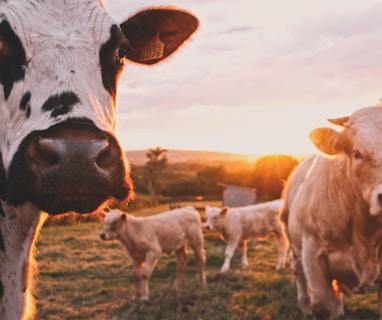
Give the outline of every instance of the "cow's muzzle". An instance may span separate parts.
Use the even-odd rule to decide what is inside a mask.
[[[71,120],[54,126],[44,131],[35,131],[24,139],[11,164],[5,189],[7,202],[14,205],[20,205],[27,201],[33,202],[42,210],[52,214],[58,214],[70,211],[81,213],[93,212],[106,201],[111,198],[123,201],[127,201],[132,191],[132,185],[129,175],[129,167],[125,159],[123,152],[115,138],[110,134],[100,130],[90,121],[78,120]]]

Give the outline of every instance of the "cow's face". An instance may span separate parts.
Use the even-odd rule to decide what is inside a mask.
[[[8,0],[0,4],[0,180],[0,198],[15,207],[30,202],[52,215],[74,210],[81,213],[94,211],[109,198],[121,200],[127,199],[132,189],[129,177],[129,170],[122,151],[113,133],[115,126],[115,104],[118,78],[127,60],[148,65],[161,61],[177,49],[198,27],[198,20],[188,13],[165,8],[145,10],[118,25],[109,17],[99,1],[58,0],[34,1]]]
[[[118,210],[110,210],[105,216],[104,221],[104,225],[99,235],[102,240],[111,240],[118,239],[122,225],[127,222],[127,214]]]
[[[221,208],[223,209],[216,207],[206,206],[205,210],[206,216],[205,228],[208,230],[214,230],[218,231],[222,230],[224,224],[224,220],[226,216],[228,209],[229,208]]]
[[[329,120],[332,122],[345,128],[341,133],[329,128],[320,128],[313,131],[310,136],[312,140],[319,149],[325,153],[337,156],[341,154],[348,158],[348,165],[349,169],[347,173],[354,184],[360,191],[365,202],[368,206],[371,215],[376,216],[382,214],[382,107],[371,107],[361,109],[353,113],[350,117]]]

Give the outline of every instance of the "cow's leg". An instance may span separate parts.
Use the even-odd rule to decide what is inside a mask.
[[[140,299],[141,300],[149,300],[149,281],[152,273],[156,265],[161,254],[160,252],[150,252],[146,254],[145,261],[142,270],[141,274],[141,278],[139,290],[140,294],[139,293]]]
[[[199,244],[197,245],[193,245],[192,248],[193,249],[196,261],[199,274],[199,282],[204,286],[206,285],[205,268],[205,262],[206,260],[205,251],[203,247],[203,244]]]
[[[242,266],[243,269],[247,269],[249,264],[248,262],[247,253],[247,240],[246,242],[245,240],[240,242],[238,247],[241,254],[241,258]]]
[[[311,307],[310,296],[308,290],[307,282],[301,261],[301,257],[291,253],[290,259],[291,261],[291,267],[294,273],[295,277],[297,292],[297,297],[298,305],[301,311],[306,318],[311,314]]]
[[[225,259],[222,268],[221,267],[221,272],[226,272],[228,271],[230,267],[230,263],[235,251],[239,241],[237,240],[230,240],[227,245],[225,252]]]
[[[303,246],[302,253],[302,262],[311,293],[312,305],[312,310],[313,316],[317,319],[334,319],[339,316],[344,314],[342,298],[337,296],[333,289],[332,282],[329,271],[329,264],[327,254],[322,250],[313,237],[307,237]]]
[[[286,261],[287,257],[288,248],[287,246],[287,242],[281,231],[276,230],[274,233],[276,237],[278,244],[278,254],[279,252],[278,259],[278,263],[276,267],[276,270],[280,270],[285,268]]]
[[[140,299],[141,290],[142,274],[143,263],[141,262],[135,262],[134,265],[134,272],[135,284],[135,288],[134,299]]]
[[[188,259],[186,250],[187,246],[185,243],[182,247],[175,252],[176,256],[177,264],[175,282],[175,287],[178,288],[181,284],[183,280],[187,264]]]

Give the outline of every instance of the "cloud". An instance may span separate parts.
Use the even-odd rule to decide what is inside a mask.
[[[343,12],[331,12],[310,21],[304,21],[304,24],[296,26],[296,32],[301,35],[305,35],[306,39],[311,37],[313,35],[320,39],[330,38],[333,39],[338,39],[351,38],[360,36],[369,35],[372,33],[379,32],[382,28],[380,21],[380,13],[382,9],[382,4],[379,3],[354,10]]]
[[[237,26],[229,28],[229,29],[224,30],[219,34],[230,34],[235,33],[250,32],[254,30],[255,29],[254,27],[243,25],[245,26]]]
[[[184,47],[167,61],[152,67],[128,65],[121,80],[118,96],[120,122],[119,127],[129,131],[130,136],[141,140],[142,144],[157,141],[176,141],[174,137],[182,137],[190,145],[199,141],[200,145],[210,143],[211,148],[220,144],[219,137],[227,139],[235,133],[244,135],[253,134],[253,141],[245,141],[248,149],[254,148],[264,132],[276,123],[282,132],[280,139],[285,139],[282,144],[307,137],[308,129],[325,122],[326,118],[349,114],[356,108],[377,103],[380,96],[380,76],[382,72],[382,49],[380,42],[382,31],[379,14],[382,7],[376,0],[354,1],[299,1],[223,0],[176,1],[162,0],[130,1],[127,7],[124,1],[107,0],[106,4],[114,18],[125,17],[143,7],[161,4],[174,4],[195,13],[200,20],[200,29]],[[252,127],[257,127],[259,131],[252,131]]]

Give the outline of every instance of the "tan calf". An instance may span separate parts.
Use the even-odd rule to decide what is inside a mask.
[[[208,229],[218,231],[227,243],[225,254],[225,260],[220,272],[225,272],[229,270],[230,266],[230,262],[235,251],[238,246],[242,256],[242,268],[248,268],[247,247],[247,243],[249,239],[263,238],[274,232],[279,245],[279,254],[278,263],[276,269],[284,268],[286,259],[287,249],[287,245],[280,226],[278,218],[278,214],[281,204],[281,200],[275,200],[269,202],[241,207],[233,208],[221,208],[206,206],[206,212],[207,220],[205,226]]]
[[[115,209],[107,213],[104,220],[104,226],[100,234],[101,240],[109,240],[116,239],[120,241],[133,261],[135,270],[134,274],[136,282],[135,298],[142,300],[149,300],[149,280],[154,269],[162,253],[168,254],[174,252],[176,253],[177,267],[175,281],[175,286],[178,287],[181,283],[183,279],[187,263],[187,244],[190,245],[194,252],[199,272],[199,281],[204,287],[206,282],[204,269],[205,263],[205,259],[204,242],[199,213],[192,207],[184,207],[148,217],[136,217]]]

